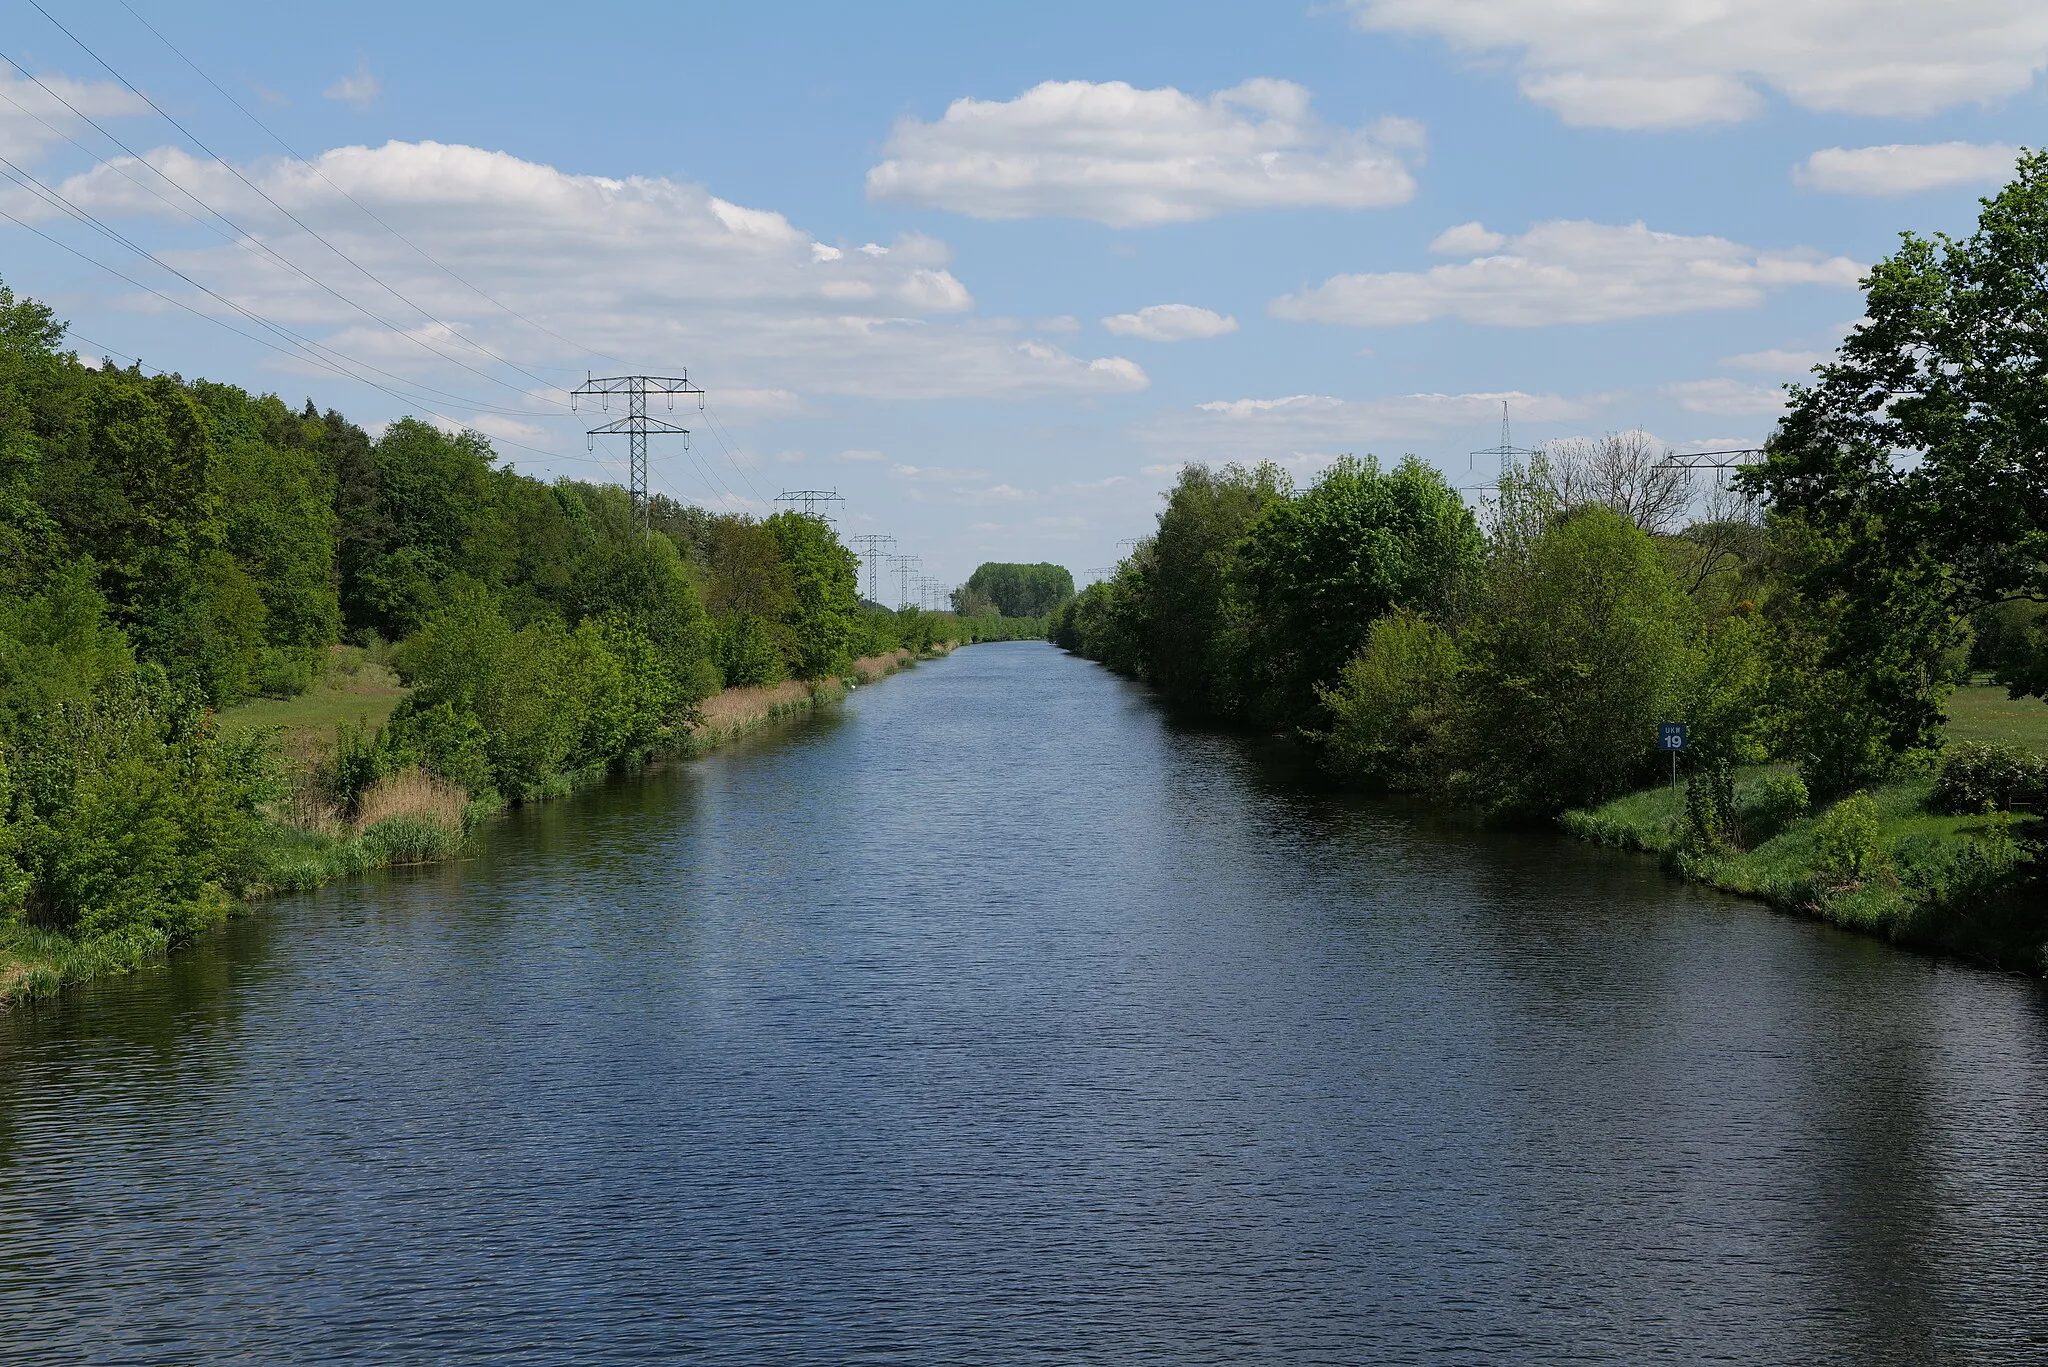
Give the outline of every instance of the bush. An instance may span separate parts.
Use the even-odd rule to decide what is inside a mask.
[[[1857,793],[1836,803],[1821,819],[1814,830],[1814,868],[1833,887],[1857,886],[1887,871],[1888,865],[1880,839],[1880,817],[1876,803],[1868,793]]]
[[[1336,687],[1319,690],[1322,702],[1334,721],[1327,735],[1326,762],[1335,772],[1390,787],[1419,787],[1438,765],[1442,717],[1456,686],[1459,655],[1451,636],[1433,622],[1400,609],[1372,624],[1364,649],[1346,667]]]
[[[1753,845],[1764,843],[1780,832],[1793,821],[1806,814],[1810,800],[1806,785],[1796,773],[1769,775],[1739,803],[1739,819],[1746,840]]]
[[[2023,805],[2039,806],[2048,799],[2048,759],[2017,745],[1965,742],[1955,745],[1943,759],[1928,806],[1936,812],[1960,815],[1983,813]]]
[[[1594,804],[1655,778],[1657,725],[1679,706],[1688,668],[1687,635],[1693,610],[1672,578],[1654,541],[1627,520],[1602,507],[1590,507],[1556,518],[1527,542],[1505,540],[1496,548],[1482,611],[1461,639],[1466,662],[1461,678],[1460,744],[1475,798],[1493,808],[1537,816]]]
[[[767,627],[760,619],[748,614],[736,614],[719,625],[717,644],[717,661],[726,687],[764,686],[780,682],[786,675],[783,653]]]

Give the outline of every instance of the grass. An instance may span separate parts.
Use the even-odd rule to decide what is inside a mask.
[[[281,750],[295,768],[310,769],[323,744],[330,744],[338,726],[373,728],[385,724],[408,690],[400,683],[380,651],[340,645],[332,647],[321,675],[305,693],[287,699],[259,698],[224,709],[215,718],[224,735],[259,729],[276,730]]]
[[[1592,809],[1566,813],[1561,822],[1569,832],[1589,841],[1653,854],[1680,876],[1907,945],[1931,949],[2001,968],[2048,973],[2048,934],[2033,870],[2013,838],[2038,837],[2038,825],[2003,813],[1950,817],[1926,811],[1931,779],[1882,786],[1871,793],[1878,812],[1877,869],[1871,876],[1853,880],[1829,871],[1817,837],[1826,815],[1825,807],[1793,820],[1776,832],[1759,831],[1749,849],[1700,850],[1687,839],[1684,791],[1661,787],[1632,793]],[[1762,767],[1745,771],[1737,780],[1738,807],[1770,771]]]
[[[1957,689],[1948,702],[1949,721],[1947,731],[1950,739],[2018,744],[2048,755],[2048,702],[2038,698],[2010,699],[2003,687],[1994,685],[1972,685]]]

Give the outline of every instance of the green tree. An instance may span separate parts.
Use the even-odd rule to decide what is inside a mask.
[[[840,544],[829,522],[789,510],[770,517],[764,524],[773,536],[782,562],[788,569],[793,600],[782,616],[794,642],[789,671],[797,678],[816,679],[841,674],[852,662],[851,648],[859,634],[858,563],[852,552]]]
[[[1371,624],[1364,649],[1346,666],[1336,685],[1321,692],[1332,722],[1325,738],[1325,762],[1336,773],[1376,786],[1400,789],[1422,788],[1443,776],[1448,728],[1457,696],[1461,658],[1457,643],[1442,626],[1399,608]]]
[[[1315,727],[1321,720],[1316,686],[1333,681],[1360,648],[1373,622],[1398,605],[1439,616],[1452,616],[1478,575],[1484,546],[1474,517],[1440,473],[1411,457],[1384,473],[1374,460],[1345,457],[1330,468],[1300,497],[1271,503],[1250,527],[1242,553],[1247,602],[1252,615],[1251,643],[1268,683],[1264,701],[1267,720]]]
[[[1268,509],[1290,497],[1291,483],[1281,467],[1268,462],[1252,468],[1232,464],[1216,471],[1198,463],[1184,466],[1161,514],[1153,544],[1156,573],[1146,621],[1148,677],[1171,707],[1226,717],[1245,712],[1244,682],[1248,641],[1243,604],[1239,600],[1240,548],[1249,527]]]
[[[1075,593],[1072,576],[1065,567],[1049,563],[1032,564],[987,562],[977,567],[964,586],[954,591],[953,606],[964,615],[981,615],[991,609],[1000,615],[1012,617],[1042,617],[1054,611]]]
[[[1482,601],[1464,635],[1458,744],[1473,795],[1491,808],[1542,816],[1606,799],[1651,776],[1658,721],[1672,718],[1685,681],[1692,610],[1651,538],[1618,513],[1596,505],[1562,515],[1527,544],[1496,542]]]

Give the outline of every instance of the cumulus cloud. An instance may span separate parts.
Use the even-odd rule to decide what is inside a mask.
[[[1160,342],[1208,339],[1236,331],[1239,325],[1234,317],[1221,315],[1205,308],[1184,304],[1165,304],[1145,307],[1134,313],[1112,315],[1102,320],[1103,326],[1113,334]]]
[[[1136,430],[1140,440],[1192,459],[1255,460],[1269,458],[1311,467],[1343,452],[1367,453],[1383,442],[1433,438],[1464,430],[1484,433],[1498,424],[1501,404],[1507,400],[1517,421],[1550,422],[1576,420],[1594,411],[1603,400],[1513,391],[1485,393],[1418,393],[1359,400],[1312,394],[1209,402],[1160,415]],[[1147,472],[1177,470],[1177,465],[1145,467]]]
[[[2024,91],[2048,60],[2048,7],[2033,0],[1804,0],[1717,0],[1713,4],[1645,3],[1641,0],[1346,0],[1355,23],[1363,29],[1435,36],[1474,55],[1513,54],[1523,94],[1575,125],[1649,129],[1736,122],[1759,114],[1769,90],[1810,111],[1914,117],[1965,103],[1986,103]]]
[[[1778,349],[1768,349],[1761,351],[1724,357],[1717,364],[1726,368],[1773,374],[1800,375],[1810,372],[1813,367],[1833,360],[1831,352]]]
[[[166,148],[146,154],[152,165],[230,215],[309,273],[405,329],[387,329],[243,243],[165,252],[181,267],[252,310],[316,335],[359,360],[472,393],[483,383],[421,345],[487,370],[497,366],[481,349],[578,375],[599,352],[652,369],[688,364],[722,413],[739,418],[794,412],[805,394],[854,393],[901,398],[1109,393],[1143,389],[1149,379],[1124,357],[1078,358],[1009,320],[973,318],[973,297],[952,273],[946,244],[921,235],[830,250],[779,213],[730,203],[691,183],[651,177],[611,178],[572,174],[503,153],[456,145],[394,142],[326,151],[315,170],[299,162],[255,162],[241,173],[368,270],[450,327],[428,326],[397,297],[380,293],[245,186],[227,166]],[[73,177],[59,188],[74,202],[102,216],[162,216],[166,206],[110,162]],[[499,309],[376,226],[343,192],[534,324]],[[49,214],[24,200],[8,200],[10,212]]]
[[[1792,171],[1795,182],[1821,191],[1870,197],[1908,195],[1956,185],[2001,183],[2012,174],[2019,150],[2007,144],[1977,144],[1953,141],[1934,144],[1890,144],[1857,148],[1836,147],[1819,150]]]
[[[1488,229],[1481,222],[1473,221],[1447,228],[1429,243],[1429,251],[1438,254],[1460,256],[1472,256],[1497,250],[1506,244],[1508,239],[1505,235]]]
[[[954,211],[985,219],[1068,217],[1127,227],[1201,220],[1235,210],[1301,206],[1364,208],[1407,202],[1417,188],[1408,163],[1422,151],[1421,125],[1394,118],[1353,130],[1331,129],[1312,112],[1310,91],[1289,81],[1257,78],[1201,99],[1173,88],[1139,89],[1123,82],[1047,81],[1006,102],[958,98],[937,122],[901,119],[866,182],[868,198]]]
[[[1338,275],[1311,289],[1277,298],[1269,307],[1276,316],[1293,320],[1364,326],[1410,325],[1444,317],[1493,326],[1537,326],[1560,323],[1591,323],[1705,310],[1754,307],[1772,290],[1805,283],[1854,288],[1866,268],[1844,257],[1824,257],[1811,250],[1761,251],[1715,236],[1687,236],[1652,231],[1641,222],[1620,226],[1581,221],[1549,221],[1505,242],[1502,251],[1423,271]],[[1479,224],[1459,228],[1468,251],[1490,236]]]
[[[323,91],[323,97],[329,100],[352,104],[359,109],[367,108],[381,94],[381,84],[376,76],[362,64],[354,73],[341,77]]]
[[[84,118],[103,119],[149,112],[143,100],[113,82],[82,82],[48,72],[37,79],[42,83],[0,72],[0,154],[17,163],[33,162],[48,146],[85,131]]]
[[[1785,397],[1783,390],[1777,387],[1753,385],[1726,378],[1711,378],[1673,383],[1662,387],[1659,392],[1672,399],[1686,412],[1729,416],[1776,415],[1783,410]]]

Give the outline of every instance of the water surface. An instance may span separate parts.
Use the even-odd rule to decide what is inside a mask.
[[[2036,985],[1931,962],[1667,880],[1651,863],[1545,836],[1484,835],[1392,805],[1313,791],[1268,746],[1171,727],[1139,691],[1041,644],[966,649],[750,744],[512,816],[468,862],[370,877],[274,904],[167,966],[0,1018],[0,1360],[112,1362],[2010,1363],[2048,1360],[2048,1010]]]

